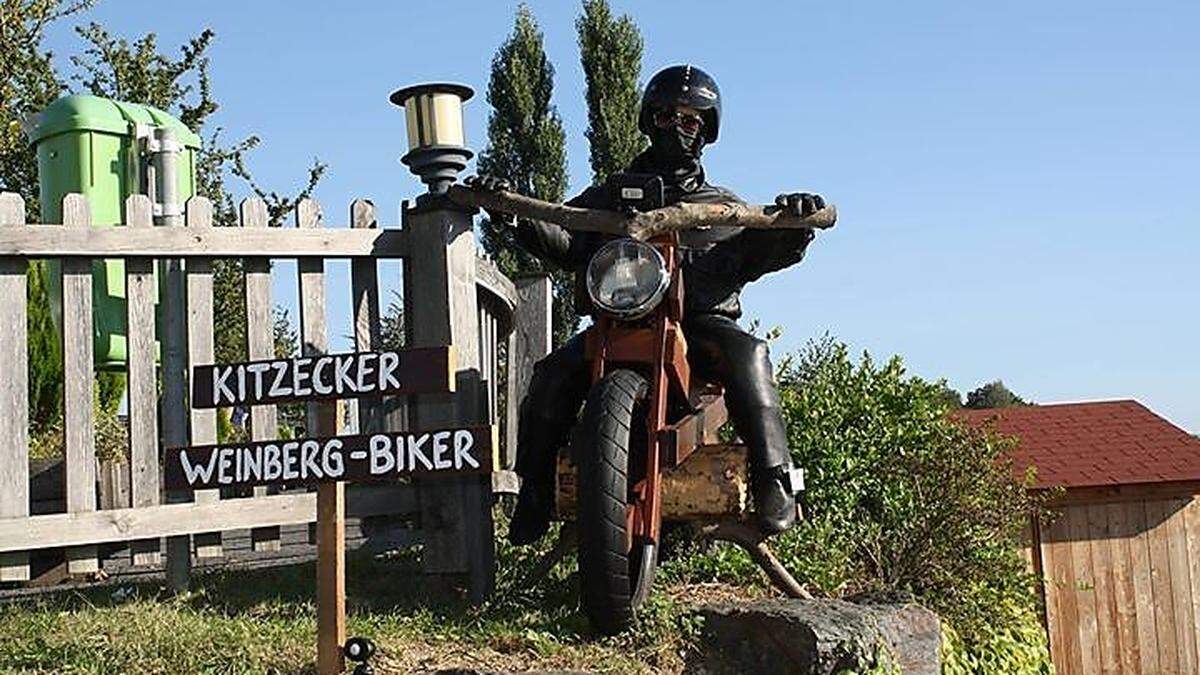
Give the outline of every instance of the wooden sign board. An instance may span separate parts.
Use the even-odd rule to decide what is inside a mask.
[[[355,397],[379,394],[420,394],[454,392],[455,353],[451,346],[380,352],[362,352],[202,366],[192,368],[191,406],[197,409],[243,405],[270,404]]]
[[[428,431],[396,432],[213,445],[167,449],[164,460],[166,490],[189,490],[266,485],[303,486],[334,482],[392,481],[405,476],[456,475],[486,473],[493,471],[493,452],[497,445],[497,427],[493,425]]]

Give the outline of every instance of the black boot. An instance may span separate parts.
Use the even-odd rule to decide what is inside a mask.
[[[778,534],[786,531],[794,525],[797,513],[795,498],[791,482],[791,463],[774,466],[766,470],[752,471],[752,483],[751,488],[754,499],[756,519],[761,530],[767,534]]]
[[[538,482],[523,479],[518,495],[517,502],[509,527],[507,537],[512,545],[523,546],[537,542],[548,531],[553,507],[553,489]]]

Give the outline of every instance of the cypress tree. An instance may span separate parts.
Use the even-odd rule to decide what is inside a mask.
[[[509,180],[514,191],[548,201],[562,201],[566,189],[567,171],[564,128],[561,119],[552,103],[554,69],[544,51],[543,36],[529,8],[523,4],[518,7],[513,31],[498,49],[492,60],[487,99],[492,108],[488,121],[488,142],[478,161],[479,172]],[[573,299],[573,274],[562,270],[551,270],[541,261],[528,254],[515,242],[512,232],[485,219],[480,233],[483,249],[496,260],[501,270],[510,277],[550,271],[554,287],[554,335],[556,343],[561,343],[574,333],[577,323]]]
[[[595,184],[602,184],[610,174],[623,170],[635,156],[646,147],[646,139],[637,128],[637,115],[640,97],[638,88],[644,39],[633,21],[627,14],[614,18],[607,0],[584,0],[582,13],[576,23],[581,62],[585,77],[588,114],[588,127],[586,134],[590,147],[589,158]]]

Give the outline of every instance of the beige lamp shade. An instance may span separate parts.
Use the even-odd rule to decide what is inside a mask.
[[[413,85],[394,92],[390,98],[393,103],[405,109],[407,138],[409,151],[438,146],[465,147],[465,139],[463,127],[463,103],[473,95],[471,88],[462,85],[443,83]]]

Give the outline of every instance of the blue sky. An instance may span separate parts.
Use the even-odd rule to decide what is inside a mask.
[[[757,202],[794,188],[821,192],[840,207],[840,226],[819,236],[803,265],[761,281],[745,292],[746,315],[785,328],[775,352],[788,351],[825,332],[877,357],[901,354],[912,372],[967,391],[998,377],[1020,394],[1039,402],[1134,398],[1192,432],[1200,432],[1200,270],[1200,39],[1200,4],[1193,2],[1093,2],[919,3],[613,2],[635,18],[646,40],[644,81],[658,67],[690,60],[717,76],[726,102],[721,141],[705,154],[710,178]],[[283,190],[297,184],[314,156],[331,166],[317,193],[329,223],[344,224],[351,198],[372,197],[387,224],[396,222],[399,201],[419,193],[419,185],[397,161],[404,148],[401,113],[386,101],[392,89],[423,80],[459,80],[482,93],[467,106],[468,144],[480,150],[488,107],[483,97],[492,53],[511,28],[515,2],[359,3],[238,2],[176,3],[108,0],[84,16],[129,37],[152,31],[171,49],[206,26],[218,33],[211,51],[215,93],[224,106],[214,120],[232,139],[256,132],[265,141],[250,163],[260,182]],[[589,182],[583,88],[573,25],[577,2],[530,2],[557,70],[555,102],[566,124],[572,189]],[[54,29],[48,44],[62,57],[82,50],[82,42],[65,26]],[[335,348],[350,329],[345,310],[330,317]],[[293,302],[289,265],[279,265],[279,296]],[[334,282],[333,298],[348,297],[347,283]]]

